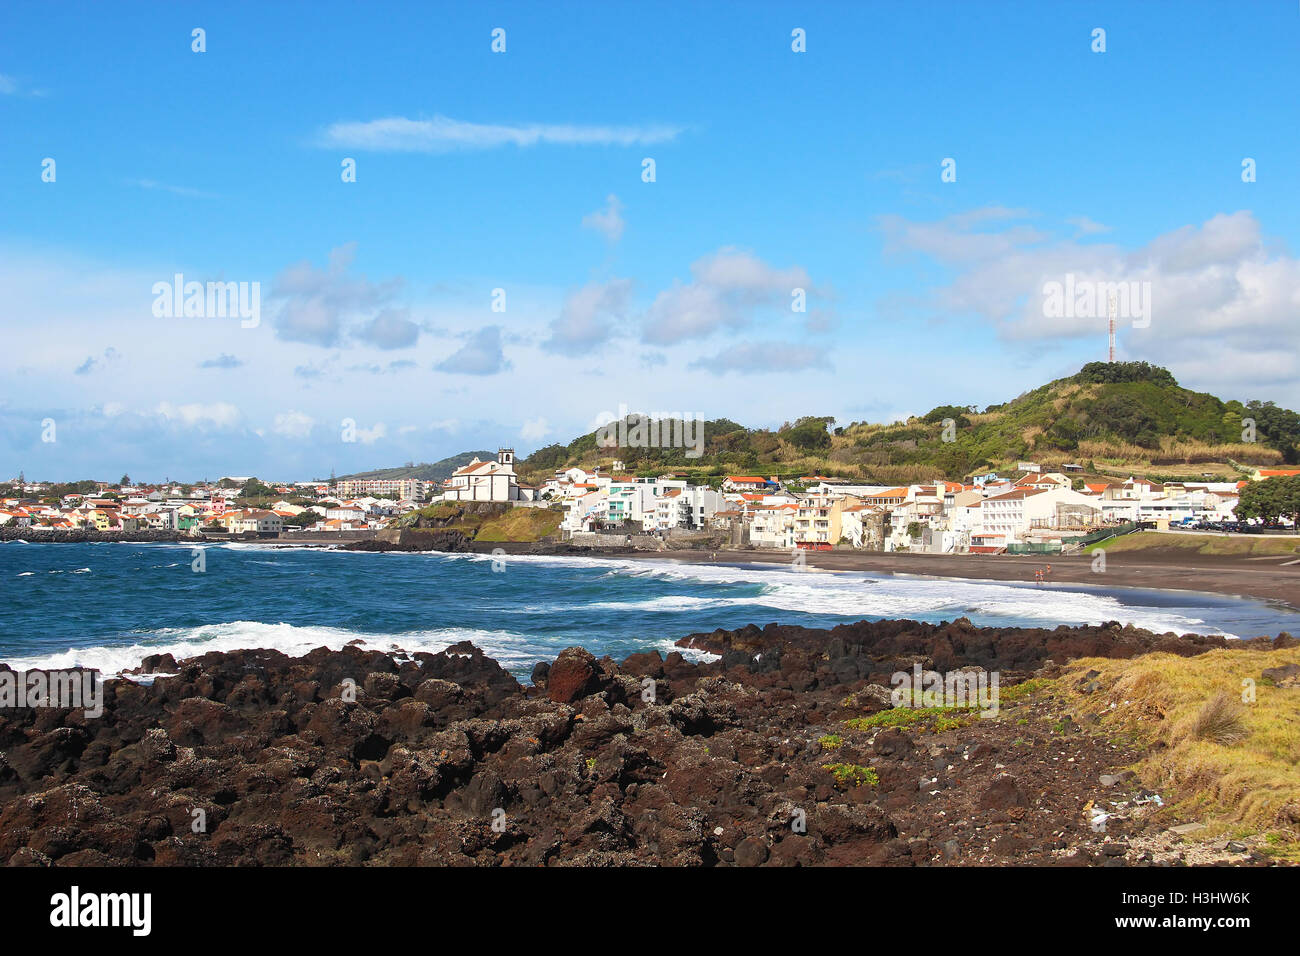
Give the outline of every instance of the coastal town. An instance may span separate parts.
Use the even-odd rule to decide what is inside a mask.
[[[217,482],[148,484],[95,482],[93,489],[55,494],[56,486],[17,478],[0,501],[0,528],[9,536],[23,532],[161,532],[196,538],[235,537],[290,539],[302,536],[352,538],[404,525],[412,514],[440,504],[478,504],[551,510],[559,515],[556,538],[580,546],[606,546],[614,542],[646,547],[686,546],[705,535],[715,547],[791,550],[849,549],[940,554],[1059,553],[1126,530],[1253,530],[1235,514],[1242,489],[1252,482],[1300,475],[1300,468],[1258,468],[1239,481],[1155,481],[1138,477],[1099,481],[1046,469],[1031,461],[957,481],[939,479],[898,487],[821,475],[790,477],[754,475],[692,476],[629,474],[622,460],[612,459],[591,468],[566,467],[535,486],[519,481],[513,449],[502,448],[494,458],[470,460],[441,482],[413,478],[313,480],[266,484],[253,477],[224,477]]]

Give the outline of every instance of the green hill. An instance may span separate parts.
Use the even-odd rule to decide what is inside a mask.
[[[476,457],[486,460],[495,458],[496,452],[480,451],[468,451],[431,463],[408,464],[402,467],[372,470],[337,477],[341,479],[368,480],[391,480],[412,478],[429,481],[444,481],[456,470]]]
[[[704,478],[737,473],[790,476],[821,474],[885,483],[902,483],[943,477],[955,479],[989,470],[1010,470],[1018,460],[1031,459],[1047,468],[1077,462],[1088,476],[1140,474],[1158,478],[1197,478],[1206,473],[1227,480],[1241,477],[1253,466],[1300,461],[1300,415],[1269,402],[1225,402],[1212,395],[1182,388],[1167,370],[1144,363],[1095,363],[1086,365],[1077,373],[988,408],[941,406],[922,416],[890,424],[856,422],[830,430],[831,418],[807,416],[775,430],[749,429],[725,418],[704,423],[704,454],[688,459],[686,449],[598,448],[596,433],[585,434],[566,445],[548,445],[518,463],[523,480],[538,481],[559,467],[606,465],[620,458],[631,472],[653,475],[668,470]],[[1243,441],[1243,418],[1255,420],[1255,441]]]

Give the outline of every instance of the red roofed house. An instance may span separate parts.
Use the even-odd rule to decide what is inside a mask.
[[[728,492],[760,491],[768,488],[768,482],[766,478],[755,476],[728,476],[722,484],[722,490]]]

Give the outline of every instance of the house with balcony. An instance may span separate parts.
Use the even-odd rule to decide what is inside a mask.
[[[1034,534],[1041,536],[1045,532],[1073,532],[1082,535],[1102,522],[1104,512],[1093,498],[1071,490],[1060,488],[1051,490],[1023,488],[986,498],[980,506],[980,532],[987,534],[1003,534],[1007,543],[1021,541]]]
[[[757,505],[747,510],[750,524],[750,543],[752,547],[791,550],[795,547],[794,529],[795,517],[798,510],[797,504]]]
[[[842,511],[846,504],[858,504],[858,499],[844,496],[819,494],[805,496],[797,504],[794,522],[794,542],[797,548],[830,549],[842,539]]]

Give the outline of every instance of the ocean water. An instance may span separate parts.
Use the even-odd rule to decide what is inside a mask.
[[[357,638],[373,648],[433,652],[467,638],[523,678],[535,664],[574,644],[618,659],[637,650],[667,650],[688,633],[774,622],[823,627],[859,619],[910,618],[937,622],[964,616],[981,625],[1048,626],[1116,620],[1161,632],[1221,634],[1240,637],[1300,630],[1300,612],[1269,603],[1181,591],[1026,584],[848,572],[795,571],[785,566],[711,566],[573,557],[509,557],[496,566],[490,556],[428,553],[375,553],[278,548],[260,544],[207,545],[203,573],[192,571],[192,546],[175,544],[38,544],[0,543],[0,660],[15,668],[89,666],[111,674],[136,666],[147,654],[169,652],[179,658],[216,650],[267,647],[298,655],[321,645],[338,648]]]

